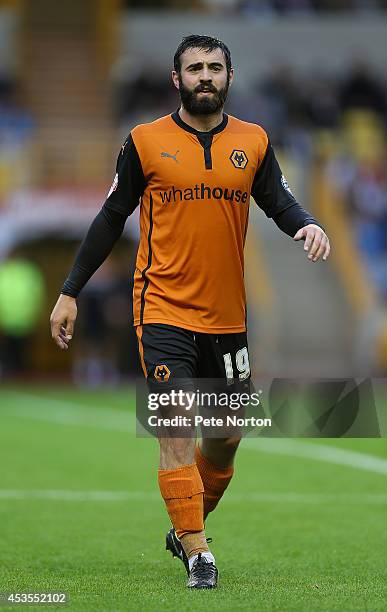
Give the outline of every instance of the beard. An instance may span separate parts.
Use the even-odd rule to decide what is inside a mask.
[[[191,90],[184,86],[180,73],[179,75],[179,93],[183,107],[192,115],[209,115],[215,113],[223,108],[227,97],[229,86],[229,77],[227,77],[227,81],[225,86],[218,90],[211,83],[198,85],[195,90]],[[211,91],[213,95],[209,96],[199,96],[198,94],[204,90]]]

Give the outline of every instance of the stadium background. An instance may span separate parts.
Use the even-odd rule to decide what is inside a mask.
[[[262,125],[267,129],[291,187],[301,202],[321,219],[333,244],[328,264],[314,264],[253,205],[246,254],[251,362],[255,376],[386,376],[387,366],[387,178],[386,151],[387,91],[386,1],[380,0],[225,0],[159,1],[88,0],[54,3],[47,0],[3,0],[0,4],[0,447],[1,458],[0,508],[5,528],[0,589],[67,585],[79,609],[131,609],[141,601],[138,585],[145,589],[145,610],[181,603],[178,569],[173,565],[174,594],[170,604],[164,572],[170,571],[159,545],[167,522],[153,479],[157,450],[152,441],[137,440],[133,434],[133,381],[139,372],[135,338],[131,325],[131,278],[138,234],[137,214],[132,216],[111,257],[89,283],[79,299],[79,317],[71,351],[60,352],[50,339],[48,318],[82,236],[104,200],[113,177],[116,154],[132,126],[175,110],[178,100],[170,81],[171,57],[183,34],[200,32],[221,37],[231,49],[236,75],[226,111]],[[240,452],[240,471],[228,504],[211,525],[220,541],[227,532],[237,539],[242,513],[256,512],[248,542],[259,532],[259,544],[240,548],[242,571],[249,586],[237,591],[237,569],[216,604],[227,608],[264,609],[365,609],[385,609],[382,553],[387,455],[383,440],[333,441],[258,446]],[[142,581],[145,571],[156,575],[154,591]],[[255,558],[259,571],[251,584],[247,566]],[[148,531],[153,540],[144,544],[138,533]],[[126,580],[134,571],[136,589]]]

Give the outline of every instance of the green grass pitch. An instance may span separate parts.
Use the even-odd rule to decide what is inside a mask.
[[[281,444],[289,445],[289,441],[270,441],[266,449],[252,442],[242,445],[238,455],[234,480],[216,512],[208,520],[206,528],[221,576],[218,590],[191,592],[185,587],[186,577],[182,564],[163,549],[169,521],[158,492],[156,473],[158,450],[156,440],[134,437],[134,393],[129,387],[114,391],[92,392],[68,388],[27,386],[21,391],[7,386],[0,390],[0,591],[24,592],[67,591],[71,601],[65,608],[74,611],[179,610],[340,611],[386,611],[387,603],[387,440],[291,440],[295,448],[308,448],[311,457],[281,451]],[[314,446],[328,452],[340,448],[345,458],[354,450],[361,464],[355,467],[313,457]],[[4,610],[37,608],[30,606],[5,606]],[[65,606],[50,606],[57,611]]]

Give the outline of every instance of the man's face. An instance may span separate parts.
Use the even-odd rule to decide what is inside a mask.
[[[233,69],[227,75],[226,62],[223,53],[219,48],[210,52],[197,48],[187,50],[180,56],[181,69],[180,73],[172,72],[173,82],[179,91],[182,103],[185,109],[190,113],[194,115],[207,115],[212,114],[220,110],[224,105],[226,99],[229,86],[232,82],[233,78]]]

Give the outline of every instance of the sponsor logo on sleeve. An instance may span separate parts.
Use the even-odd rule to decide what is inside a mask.
[[[284,189],[294,197],[287,180],[283,174],[281,176],[281,183]]]
[[[113,181],[107,196],[107,198],[109,198],[113,192],[117,189],[118,183],[118,173],[116,173]]]
[[[124,153],[124,150],[128,141],[127,139],[123,144],[121,148],[121,155],[125,154]]]

